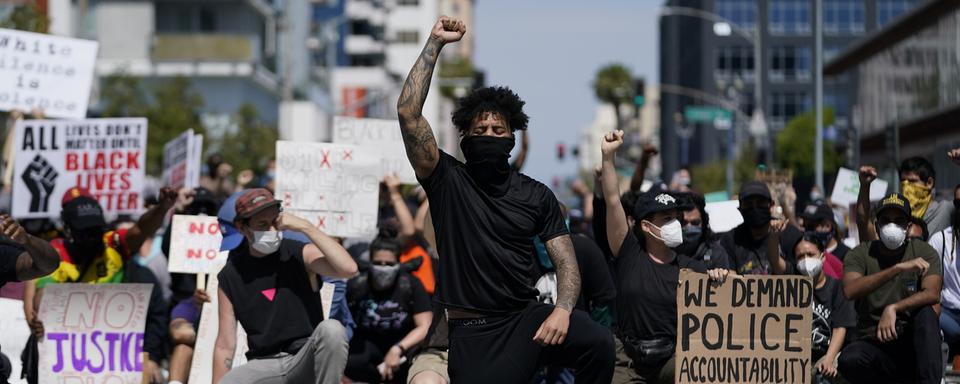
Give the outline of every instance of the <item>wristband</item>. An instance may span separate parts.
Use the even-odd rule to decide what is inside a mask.
[[[406,348],[404,348],[399,342],[393,345],[397,347],[401,350],[401,355],[405,355],[407,352]]]

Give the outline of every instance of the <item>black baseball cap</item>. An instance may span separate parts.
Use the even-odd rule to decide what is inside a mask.
[[[635,218],[638,220],[642,220],[655,213],[670,210],[675,210],[680,208],[675,197],[668,193],[664,192],[656,192],[650,193],[648,192],[639,196],[635,204],[634,209]]]
[[[805,220],[817,221],[826,220],[834,221],[834,217],[832,209],[823,202],[819,202],[813,203],[807,205],[801,215],[801,217]]]
[[[93,228],[102,228],[107,225],[102,208],[99,203],[86,189],[75,187],[68,190],[64,195],[62,199],[62,205],[61,216],[66,226],[74,230],[81,230]]]
[[[882,199],[879,206],[876,210],[876,217],[879,218],[881,212],[887,209],[895,209],[905,214],[906,216],[911,217],[911,209],[909,201],[902,194],[896,193],[891,193]]]
[[[768,187],[765,183],[758,181],[748,181],[743,183],[740,189],[739,200],[742,201],[749,197],[759,196],[771,201],[773,201]]]

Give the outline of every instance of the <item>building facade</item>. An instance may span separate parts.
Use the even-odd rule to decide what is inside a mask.
[[[947,150],[960,147],[960,2],[953,0],[934,0],[923,4],[874,34],[855,43],[825,65],[824,72],[829,77],[860,77],[853,104],[855,126],[858,132],[859,163],[877,166],[893,178],[899,161],[908,157],[917,156],[925,157],[933,163],[937,174],[937,188],[951,191],[954,186],[960,183],[960,174],[946,156]]]
[[[816,57],[814,32],[815,0],[667,0],[660,21],[660,79],[662,92],[661,113],[661,139],[665,171],[670,172],[683,165],[707,163],[725,158],[727,133],[710,124],[685,121],[684,110],[691,106],[737,106],[741,113],[734,113],[734,126],[738,147],[752,140],[758,148],[774,142],[777,135],[794,116],[814,109],[814,80],[815,60],[829,60],[855,41],[892,22],[918,4],[921,0],[822,0],[823,58]],[[854,74],[824,79],[824,108],[831,108],[836,116],[834,124],[827,128],[827,136],[842,147],[846,146],[852,121],[852,103],[860,78]],[[756,105],[761,107],[770,139],[757,135],[760,125],[749,123]],[[682,7],[687,11],[671,12],[671,7]],[[760,86],[759,101],[755,95],[757,81]],[[689,150],[681,157],[681,147],[685,144]],[[759,40],[759,51],[754,47]],[[755,60],[758,51],[761,60]],[[729,27],[720,22],[727,20]]]

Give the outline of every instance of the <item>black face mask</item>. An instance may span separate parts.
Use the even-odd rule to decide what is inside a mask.
[[[515,142],[513,137],[471,136],[462,138],[460,145],[466,160],[467,171],[477,184],[487,192],[496,196],[500,196],[506,193],[512,169],[508,161]]]
[[[679,246],[673,249],[678,253],[692,257],[695,256],[698,249],[701,243],[701,240],[703,236],[703,231],[701,227],[692,225],[684,227],[682,230],[683,238],[683,243]]]
[[[102,255],[106,248],[103,239],[103,230],[86,230],[79,233],[72,233],[65,245],[71,257],[77,266],[82,265]]]
[[[745,210],[741,209],[741,213],[744,219],[744,221],[750,228],[760,228],[769,225],[772,218],[768,208],[757,207],[759,208],[752,208]]]

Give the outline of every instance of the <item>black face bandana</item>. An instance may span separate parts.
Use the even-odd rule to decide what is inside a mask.
[[[471,136],[467,136],[462,139],[460,144],[466,160],[467,171],[477,184],[488,193],[497,196],[502,196],[507,191],[512,170],[508,160],[515,142],[513,137]]]
[[[103,235],[104,231],[100,229],[93,229],[71,234],[68,238],[65,245],[70,255],[73,259],[76,265],[81,266],[102,255],[106,248],[103,239]]]
[[[772,218],[770,213],[769,208],[758,207],[745,210],[741,210],[744,221],[750,228],[760,228],[769,225]]]

